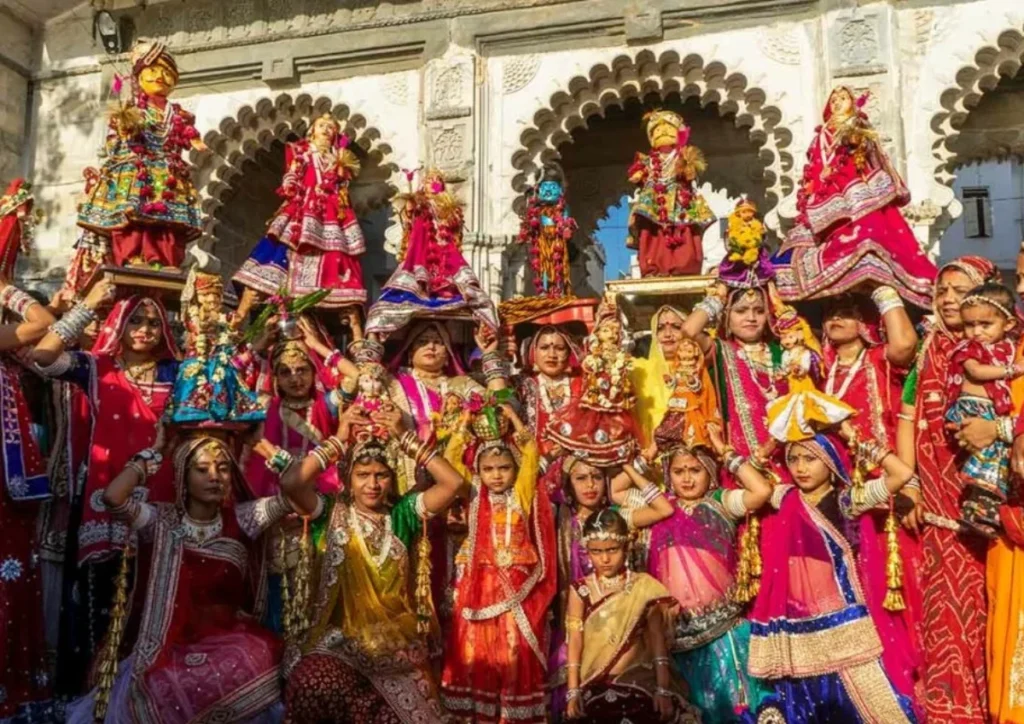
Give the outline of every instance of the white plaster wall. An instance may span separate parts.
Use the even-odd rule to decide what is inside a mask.
[[[965,234],[965,221],[963,216],[954,221],[944,234],[941,244],[941,260],[946,261],[965,254],[976,254],[987,258],[1003,269],[1015,268],[1017,254],[1024,236],[1024,165],[1018,160],[1008,161],[992,161],[960,168],[953,186],[957,198],[962,198],[962,188],[967,187],[988,187],[991,201],[992,237],[983,239],[967,238]]]

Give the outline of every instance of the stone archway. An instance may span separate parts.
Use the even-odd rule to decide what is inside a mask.
[[[972,110],[977,107],[985,95],[996,88],[1002,80],[1016,76],[1024,63],[1024,28],[1011,28],[1000,33],[994,45],[987,45],[975,53],[973,65],[963,67],[955,74],[955,84],[948,87],[939,94],[939,108],[931,117],[930,124],[933,135],[932,151],[935,181],[948,186],[954,181],[956,167],[967,161],[1010,153],[1019,152],[1020,147],[1015,148],[1011,138],[1008,146],[1001,148],[998,144],[988,149],[979,148],[974,144],[963,143],[961,136]]]
[[[368,251],[382,250],[385,229],[391,223],[389,201],[396,191],[400,174],[397,164],[391,160],[392,147],[382,139],[380,131],[363,116],[344,105],[322,96],[280,94],[240,108],[234,115],[223,118],[217,130],[207,133],[204,140],[210,150],[193,154],[194,175],[209,233],[217,240],[214,250],[232,274],[262,234],[265,224],[280,202],[274,193],[284,172],[284,145],[303,136],[311,119],[328,112],[340,121],[344,133],[353,141],[350,147],[360,158],[363,168],[351,187],[352,204],[367,236]],[[371,287],[374,279],[386,275],[387,270],[367,267],[386,263],[388,255],[369,253],[364,261],[364,272]]]
[[[730,71],[722,61],[707,61],[697,53],[683,57],[671,50],[657,54],[645,49],[634,55],[617,55],[610,63],[593,65],[585,75],[577,74],[552,95],[548,105],[535,113],[531,124],[519,135],[519,148],[512,154],[514,207],[519,212],[524,202],[523,191],[545,162],[558,160],[565,168],[569,184],[568,201],[581,227],[574,242],[573,284],[594,277],[596,268],[604,269],[604,251],[590,244],[591,234],[609,206],[614,206],[633,189],[624,176],[633,152],[647,148],[642,125],[642,109],[661,106],[681,112],[693,132],[692,141],[709,155],[709,170],[701,179],[719,191],[728,189],[732,196],[748,194],[757,201],[770,229],[779,229],[778,203],[794,190],[793,134],[784,124],[781,109],[769,104],[764,90],[751,85],[744,74]],[[513,293],[523,291],[525,272],[517,256],[509,260],[515,271],[509,276]],[[609,146],[611,142],[630,145],[625,155]],[[729,213],[726,208],[715,210],[721,215]]]
[[[777,226],[776,205],[794,190],[793,155],[789,149],[793,136],[784,124],[781,111],[767,102],[767,96],[762,89],[750,86],[744,74],[730,71],[723,63],[692,54],[683,57],[671,50],[658,54],[645,49],[634,56],[618,55],[610,63],[593,65],[586,76],[578,75],[568,81],[533,118],[533,123],[520,135],[520,148],[513,154],[512,163],[517,172],[511,183],[519,195],[515,202],[518,208],[523,202],[522,193],[535,171],[547,161],[560,159],[560,145],[573,142],[573,130],[588,127],[589,119],[606,114],[607,109],[622,106],[631,99],[643,99],[652,95],[665,99],[675,94],[684,103],[695,97],[703,108],[714,107],[721,117],[747,130],[750,140],[759,147],[759,157],[764,166],[763,177],[766,215],[772,228]]]

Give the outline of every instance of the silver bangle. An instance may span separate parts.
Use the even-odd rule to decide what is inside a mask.
[[[64,341],[65,346],[70,346],[77,342],[87,326],[97,319],[95,312],[82,304],[78,304],[59,320],[50,326],[50,330]]]
[[[1007,444],[1012,444],[1014,440],[1014,433],[1015,421],[1013,417],[1009,416],[1004,416],[997,419],[997,434],[999,440]]]
[[[707,297],[694,306],[694,310],[699,310],[704,312],[708,318],[710,324],[717,324],[719,318],[724,308],[723,302],[718,297]]]
[[[920,491],[921,489],[921,481],[918,475],[914,475],[904,484],[904,488],[909,489]]]
[[[726,462],[726,469],[731,475],[736,476],[740,468],[747,462],[745,458],[734,452],[728,458]]]

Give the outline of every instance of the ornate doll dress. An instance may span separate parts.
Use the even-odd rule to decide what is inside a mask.
[[[360,164],[348,149],[319,150],[303,139],[286,147],[286,172],[281,186],[277,192],[284,200],[268,227],[266,233],[233,278],[234,282],[267,295],[275,294],[282,288],[287,288],[289,295],[298,296],[328,288],[330,294],[317,305],[323,308],[336,308],[366,302],[366,296],[359,257],[365,252],[365,238],[349,201],[349,185]]]
[[[86,199],[78,208],[78,225],[110,239],[114,262],[120,266],[140,255],[144,262],[178,267],[184,258],[185,244],[202,234],[202,221],[198,195],[192,183],[190,167],[182,156],[200,136],[194,126],[194,117],[175,103],[168,102],[163,108],[141,95],[136,105],[142,116],[142,123],[130,136],[119,132],[115,120],[111,118],[106,143],[106,157],[100,171],[86,170],[91,177],[86,190]]]
[[[785,300],[811,299],[841,294],[867,282],[895,287],[904,298],[920,307],[929,309],[937,269],[923,251],[899,209],[910,201],[909,191],[877,140],[864,114],[859,113],[836,127],[829,123],[832,111],[826,107],[823,124],[817,130],[807,154],[808,161],[798,193],[798,220],[773,260],[780,295]]]

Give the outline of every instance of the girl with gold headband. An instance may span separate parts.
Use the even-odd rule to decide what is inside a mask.
[[[259,295],[275,295],[283,288],[296,297],[326,289],[329,293],[316,305],[321,308],[333,309],[365,303],[366,297],[359,257],[365,252],[365,239],[350,202],[349,186],[360,171],[360,161],[349,147],[349,138],[334,115],[326,113],[311,120],[306,138],[287,144],[285,150],[285,172],[278,193],[284,200],[269,224],[265,234],[233,277],[233,281],[244,288],[238,310],[238,318],[243,320]]]
[[[912,722],[918,719],[913,683],[899,668],[899,643],[884,634],[866,602],[865,587],[887,588],[898,593],[899,579],[892,570],[880,581],[864,563],[871,541],[858,536],[857,523],[866,511],[886,503],[912,476],[914,471],[881,442],[857,439],[855,429],[844,419],[839,431],[853,446],[859,466],[882,469],[882,475],[862,484],[854,474],[843,444],[831,432],[807,420],[787,420],[785,416],[801,416],[802,405],[792,405],[770,420],[772,430],[789,432],[811,428],[812,433],[799,436],[778,435],[776,439],[785,445],[786,482],[775,486],[770,500],[776,512],[764,519],[761,540],[764,576],[748,617],[751,623],[749,671],[752,676],[771,680],[777,691],[780,721]]]
[[[136,492],[159,467],[171,441],[161,424],[152,447],[134,456],[103,493],[104,504],[139,537],[140,560],[149,564],[139,568],[130,612],[126,611],[127,556],[122,563],[112,620],[100,658],[98,688],[71,706],[69,722],[160,722],[164,724],[187,724],[214,713],[225,721],[271,722],[280,717],[275,708],[280,696],[279,665],[282,649],[281,640],[258,623],[266,593],[262,533],[294,508],[282,495],[251,499],[226,441],[203,434],[180,444],[173,455],[175,503],[142,503]],[[124,631],[138,626],[137,645],[125,646]]]
[[[603,510],[591,515],[583,526],[584,542],[594,568],[592,573],[573,582],[569,596],[565,627],[568,633],[568,718],[598,724],[617,724],[624,721],[659,721],[677,724],[701,722],[701,715],[685,698],[685,686],[674,671],[668,650],[672,621],[670,611],[675,602],[668,590],[647,573],[631,571],[626,564],[629,545],[629,531],[625,520],[613,510]]]
[[[285,668],[286,722],[347,722],[355,720],[409,724],[440,723],[444,718],[429,660],[437,629],[430,595],[429,550],[424,533],[427,520],[446,511],[463,485],[463,478],[430,446],[405,427],[400,411],[388,406],[370,416],[353,404],[341,416],[337,433],[300,460],[264,441],[257,449],[280,474],[282,489],[314,518],[311,526],[316,565],[309,585],[314,596],[307,611],[299,600],[294,603]],[[343,458],[346,489],[342,496],[318,496],[315,481],[320,473]],[[426,489],[400,494],[404,467],[399,458],[408,456],[436,482]],[[353,440],[353,429],[374,423],[388,429],[390,437]]]
[[[457,553],[453,613],[445,647],[442,687],[446,707],[456,716],[479,722],[546,722],[547,613],[557,589],[554,513],[544,486],[538,486],[538,451],[535,439],[510,406],[485,408],[472,424],[478,439],[472,441],[467,431],[450,443],[445,455],[470,478],[468,533]]]
[[[737,549],[751,544],[739,535],[739,526],[749,514],[762,508],[771,497],[772,487],[745,459],[726,446],[717,432],[709,435],[710,446],[690,446],[679,444],[662,456],[663,472],[674,514],[653,526],[650,538],[647,571],[665,586],[680,605],[670,649],[677,668],[689,685],[690,698],[708,722],[738,722],[755,717],[773,692],[769,684],[749,675],[747,670],[750,626],[743,616],[744,604],[756,596],[755,578],[747,555],[739,556]],[[719,464],[717,458],[721,458],[726,469],[742,487],[730,490],[719,489]]]
[[[552,693],[551,706],[554,720],[559,721],[565,710],[567,646],[563,623],[567,600],[573,582],[591,573],[594,568],[581,538],[584,521],[598,511],[615,507],[627,522],[631,531],[642,531],[671,515],[672,509],[668,501],[656,484],[646,479],[640,470],[647,470],[644,461],[633,461],[612,477],[609,469],[593,466],[584,454],[569,453],[555,460],[545,477],[552,502],[556,505],[556,525],[558,560],[558,594],[552,608],[553,620],[548,673],[548,686]]]
[[[168,100],[179,80],[178,66],[164,44],[159,42],[142,42],[133,48],[130,58],[132,68],[131,99],[112,113],[109,120],[104,163],[98,173],[90,169],[93,178],[86,190],[86,199],[78,208],[78,225],[110,240],[114,263],[118,265],[155,265],[179,267],[184,258],[186,244],[203,232],[198,196],[191,179],[191,168],[182,155],[187,151],[207,149],[194,125],[194,116]]]
[[[960,304],[966,337],[952,353],[948,398],[952,401],[945,417],[950,422],[958,425],[968,418],[996,419],[1009,415],[1012,410],[1010,380],[1024,375],[1024,365],[1015,363],[1016,345],[1013,336],[1017,324],[1012,293],[1000,284],[990,282],[971,290]],[[998,439],[991,444],[970,454],[959,469],[966,483],[961,522],[970,530],[990,538],[997,537],[1000,525],[998,508],[1007,501],[1010,491],[1010,446]]]

